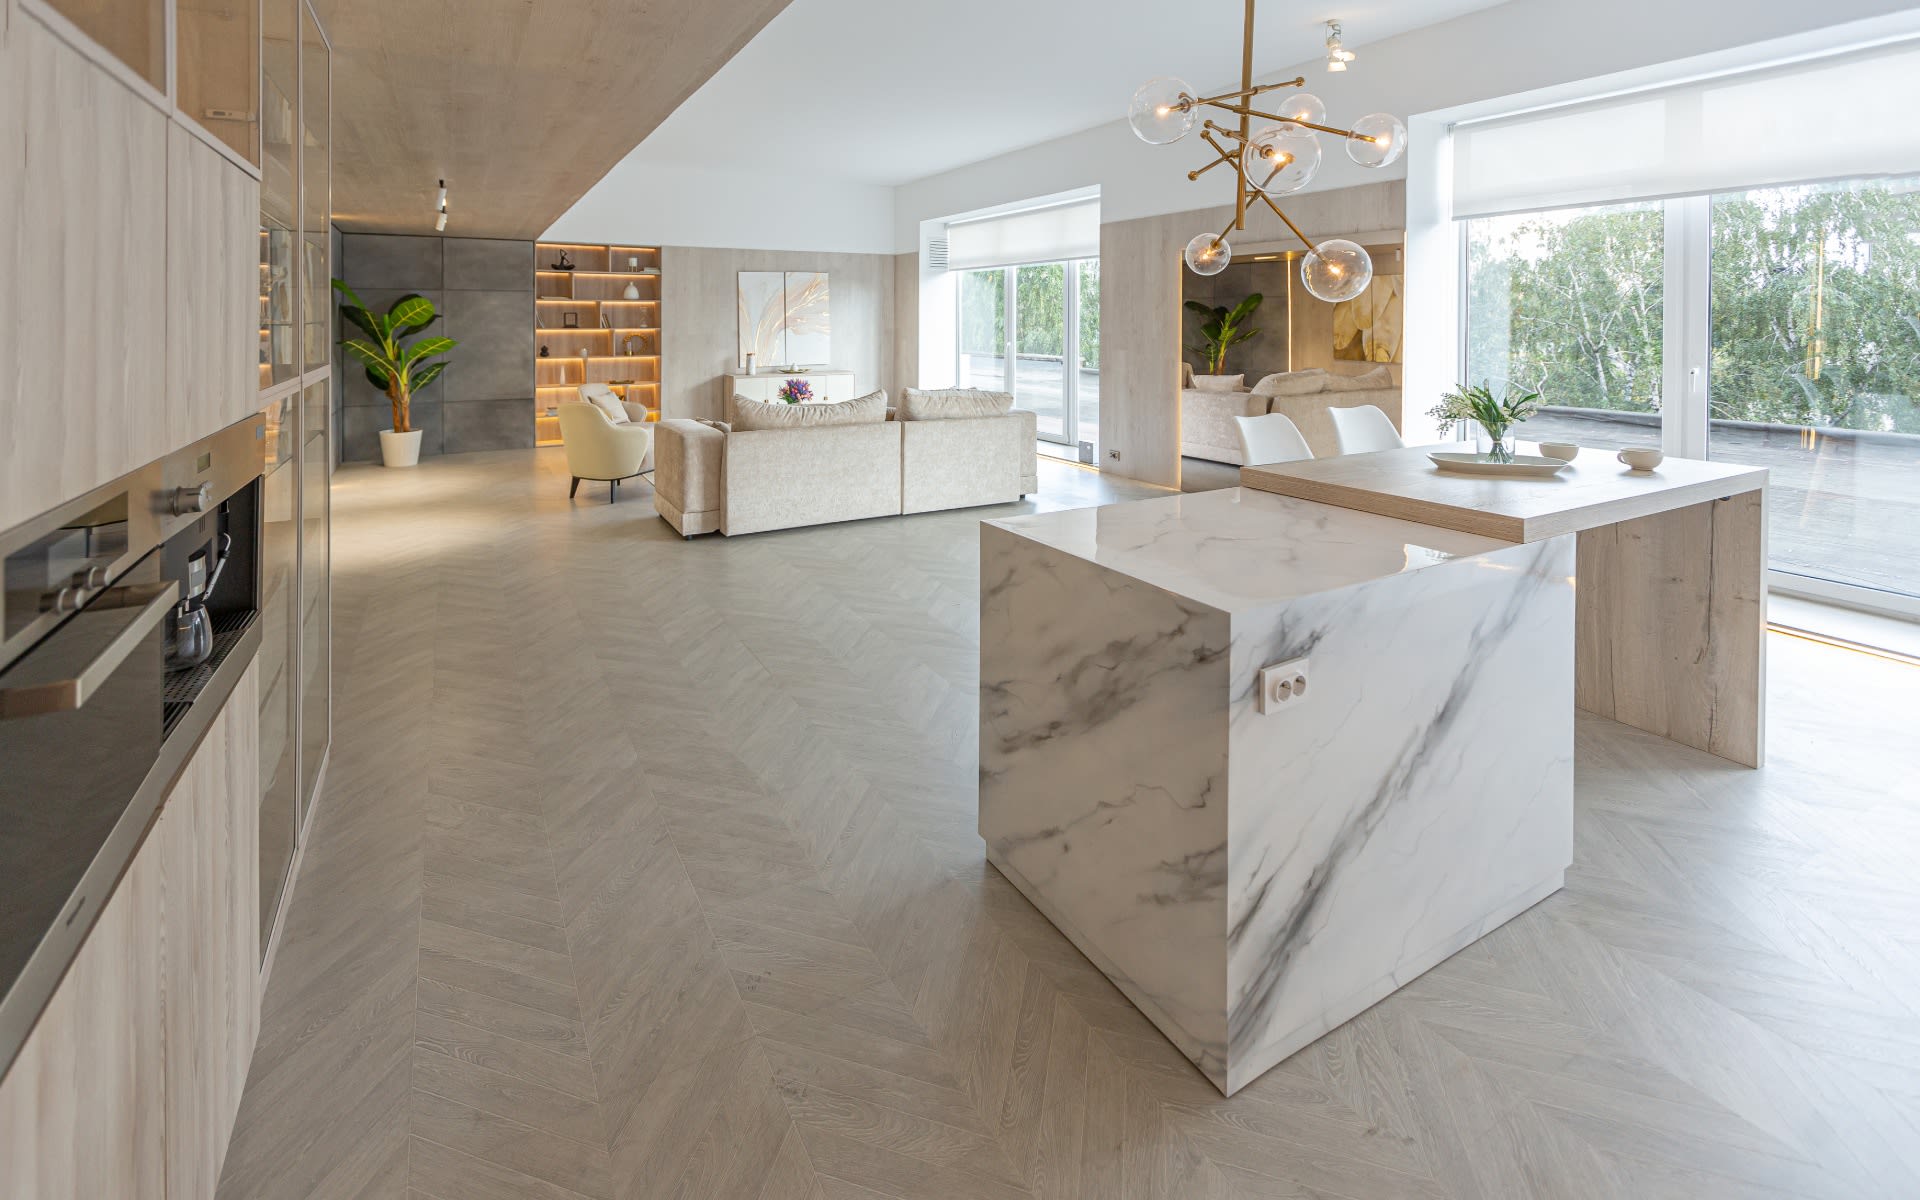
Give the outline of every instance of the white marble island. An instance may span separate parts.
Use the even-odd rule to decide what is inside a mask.
[[[985,522],[982,527],[980,825],[989,858],[1224,1092],[1228,1093],[1558,888],[1572,856],[1574,544],[1570,535],[1520,545],[1246,489],[1229,490]],[[1307,689],[1266,714],[1257,710],[1259,669],[1305,658]]]

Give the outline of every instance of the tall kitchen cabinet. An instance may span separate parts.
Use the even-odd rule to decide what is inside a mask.
[[[326,408],[305,398],[330,386],[329,372],[306,351],[317,331],[300,327],[299,287],[325,289],[326,258],[303,263],[305,229],[324,228],[330,185],[327,42],[312,14],[295,3],[190,4],[172,0],[5,0],[0,17],[0,142],[17,153],[0,178],[0,530],[11,527],[282,402],[291,416],[275,437],[289,463],[319,454],[319,476],[287,468],[266,518],[285,546],[280,737],[295,745],[285,790],[293,813],[310,804],[326,745]],[[261,986],[263,725],[275,706],[263,700],[268,654],[247,666],[188,757],[58,985],[0,1076],[0,1195],[12,1200],[212,1197],[257,1038]],[[265,26],[274,9],[284,43],[274,76],[291,106],[263,102]],[[50,305],[85,321],[42,319]]]
[[[321,781],[331,739],[330,479],[334,463],[331,268],[331,50],[323,28],[306,0],[265,0],[262,19],[262,178],[259,221],[259,331],[258,386],[270,440],[264,485],[259,814],[259,953],[266,958],[289,887],[303,832]]]

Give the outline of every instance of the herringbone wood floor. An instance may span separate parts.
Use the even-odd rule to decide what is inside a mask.
[[[1752,773],[1599,720],[1581,723],[1578,846],[1568,888],[1225,1101],[985,862],[974,830],[977,510],[685,544],[653,517],[644,485],[608,508],[600,491],[570,507],[557,451],[438,459],[413,472],[343,471],[335,488],[338,714],[332,771],[265,1004],[264,1025],[221,1193],[233,1197],[738,1197],[742,1198],[1911,1196],[1920,1193],[1920,820],[1913,728],[1920,670],[1782,637],[1772,639],[1772,765]],[[1049,504],[1118,498],[1096,475],[1043,464]]]

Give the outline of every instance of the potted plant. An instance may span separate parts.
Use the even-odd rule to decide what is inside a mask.
[[[1232,347],[1257,335],[1258,329],[1244,329],[1240,327],[1258,308],[1264,300],[1261,293],[1252,293],[1231,308],[1224,306],[1211,306],[1196,300],[1188,300],[1184,306],[1204,318],[1199,329],[1200,343],[1188,348],[1191,352],[1201,357],[1207,366],[1203,374],[1216,375],[1223,373],[1227,351]]]
[[[348,302],[341,305],[342,314],[372,340],[342,339],[342,348],[364,366],[368,380],[387,395],[391,403],[393,430],[379,433],[383,464],[391,468],[417,465],[422,434],[410,424],[411,397],[438,377],[447,364],[444,360],[429,363],[427,359],[446,353],[458,344],[452,339],[437,335],[405,340],[418,334],[437,318],[433,303],[419,295],[406,295],[395,301],[385,314],[372,314],[349,286],[336,277],[331,284]]]
[[[1532,416],[1538,411],[1540,397],[1538,392],[1516,393],[1510,388],[1497,398],[1488,382],[1478,385],[1461,384],[1443,396],[1441,403],[1429,411],[1429,415],[1438,420],[1441,434],[1449,434],[1458,423],[1468,421],[1476,423],[1479,429],[1477,450],[1482,457],[1494,462],[1513,462],[1514,440],[1512,427]]]

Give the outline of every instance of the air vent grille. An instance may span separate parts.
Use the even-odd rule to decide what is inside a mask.
[[[928,269],[944,272],[948,270],[949,256],[949,244],[947,239],[943,237],[932,239],[928,242],[925,254],[925,264]]]

